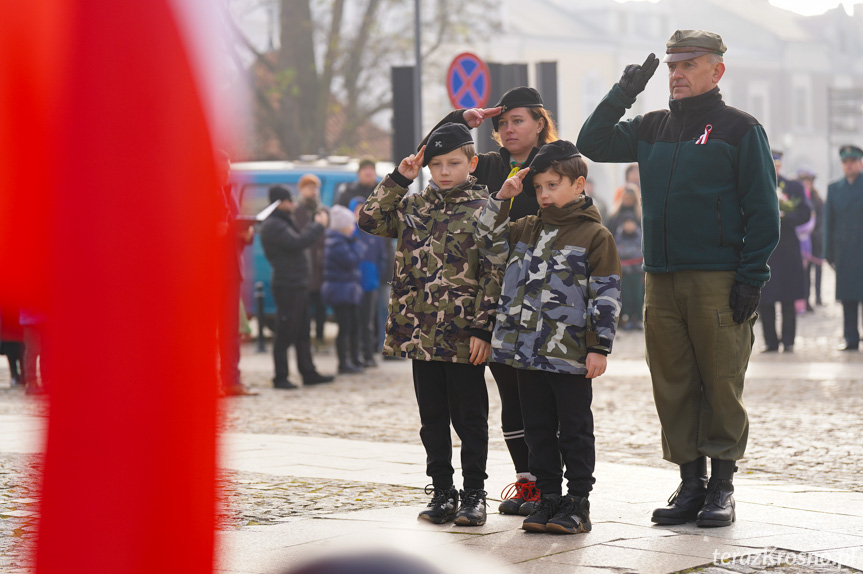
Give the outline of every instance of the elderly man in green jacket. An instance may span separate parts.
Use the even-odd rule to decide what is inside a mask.
[[[597,162],[638,162],[642,185],[644,269],[646,273],[645,318],[646,352],[661,426],[664,458],[680,466],[682,483],[667,507],[655,509],[651,520],[659,524],[678,524],[694,520],[698,526],[729,526],[735,519],[732,476],[748,442],[748,417],[742,401],[744,378],[753,342],[753,328],[760,291],[770,275],[767,261],[779,239],[779,215],[775,172],[765,131],[755,118],[724,103],[717,85],[726,70],[722,58],[727,48],[718,34],[699,30],[677,30],[668,41],[666,57],[670,94],[669,107],[620,122],[660,63],[652,53],[642,65],[630,65],[583,126],[576,145],[584,155]],[[707,479],[706,456],[711,458],[711,478]]]

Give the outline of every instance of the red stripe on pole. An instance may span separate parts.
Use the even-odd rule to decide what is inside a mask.
[[[47,371],[50,407],[36,566],[40,573],[212,572],[214,543],[216,427],[216,316],[225,273],[217,253],[216,226],[219,209],[214,159],[199,94],[171,12],[165,0],[81,0],[64,2],[32,0],[0,9],[3,66],[12,61],[14,76],[32,80],[16,95],[17,85],[2,81],[0,96],[14,95],[13,123],[0,130],[0,150],[4,169],[2,210],[11,209],[12,228],[2,231],[3,248],[33,228],[45,234],[31,243],[17,242],[27,256],[11,259],[18,264],[36,255],[29,270],[46,269],[47,281],[20,280],[14,290],[19,295],[35,284],[48,287],[46,358],[54,369]],[[39,20],[45,17],[66,27],[53,29]]]

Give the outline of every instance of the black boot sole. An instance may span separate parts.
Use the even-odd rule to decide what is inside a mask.
[[[696,526],[701,527],[724,527],[731,526],[736,520],[736,515],[732,515],[731,520],[700,519],[696,520]]]
[[[663,525],[678,525],[687,523],[696,520],[696,517],[694,516],[690,518],[676,518],[662,517],[652,516],[651,521],[656,524]]]

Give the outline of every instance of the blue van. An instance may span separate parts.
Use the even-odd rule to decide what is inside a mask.
[[[358,161],[344,158],[327,160],[239,162],[231,164],[230,182],[234,187],[242,215],[253,216],[268,206],[268,188],[277,184],[287,186],[298,195],[297,183],[302,175],[310,173],[316,175],[321,181],[321,200],[324,205],[332,205],[342,185],[356,180]],[[254,297],[255,284],[261,282],[264,286],[264,304],[265,324],[272,326],[271,318],[275,315],[276,309],[270,286],[272,269],[264,254],[259,238],[256,234],[253,243],[246,250],[244,260],[244,280],[242,288],[242,296],[247,311],[250,315],[256,312]],[[380,161],[377,171],[393,167]]]

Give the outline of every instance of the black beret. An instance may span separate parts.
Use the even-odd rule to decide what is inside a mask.
[[[281,185],[275,185],[268,188],[269,201],[271,203],[277,201],[287,200],[293,201],[293,194],[289,188],[285,186]]]
[[[559,161],[582,156],[574,144],[565,140],[558,140],[543,145],[530,164],[530,171],[531,175],[546,171],[554,161]]]
[[[508,90],[500,99],[494,107],[501,107],[501,114],[510,109],[525,107],[543,107],[543,101],[541,96],[537,90],[529,87],[522,86]],[[498,130],[499,115],[492,118],[494,131]]]
[[[437,156],[446,154],[460,147],[474,143],[469,129],[464,124],[446,123],[434,131],[429,137],[426,144],[426,148],[424,153],[423,166],[427,166],[431,159]]]

